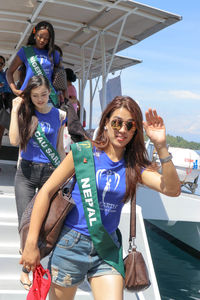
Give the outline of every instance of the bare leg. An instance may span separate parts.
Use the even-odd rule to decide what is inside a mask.
[[[52,282],[49,294],[49,299],[52,300],[73,300],[74,298],[78,287],[77,286],[69,287],[62,287],[57,285],[53,283]]]
[[[90,282],[92,290],[94,297],[95,300],[122,300],[123,298],[123,277],[120,275],[104,275],[102,276],[94,277],[90,279]]]

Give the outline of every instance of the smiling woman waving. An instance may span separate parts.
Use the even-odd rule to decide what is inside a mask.
[[[27,266],[33,271],[40,262],[40,253],[38,247],[38,240],[39,232],[48,210],[51,197],[58,189],[73,173],[75,168],[77,181],[72,192],[72,196],[76,205],[67,216],[56,245],[50,257],[48,266],[52,276],[52,282],[49,300],[73,300],[79,285],[86,277],[90,284],[95,300],[123,300],[124,272],[121,238],[118,228],[123,205],[134,197],[138,183],[144,184],[155,190],[170,196],[178,196],[180,192],[180,184],[176,170],[172,162],[166,146],[166,137],[163,119],[157,115],[156,110],[149,109],[146,113],[146,121],[143,122],[142,113],[137,103],[129,97],[120,97],[115,98],[107,107],[101,117],[99,128],[95,141],[89,141],[73,144],[72,149],[63,161],[40,190],[36,198],[32,213],[30,227],[22,257],[20,263]],[[158,173],[156,167],[149,161],[144,142],[143,128],[155,146],[162,163],[162,174]],[[90,162],[94,157],[94,166],[92,169]],[[97,193],[93,193],[96,187]]]

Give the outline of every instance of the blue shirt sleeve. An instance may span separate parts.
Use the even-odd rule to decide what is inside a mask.
[[[21,48],[17,53],[17,54],[22,61],[25,62],[26,60],[25,54],[23,48]]]
[[[60,61],[60,55],[58,51],[56,49],[55,54],[55,59],[54,57],[55,61],[54,59],[54,65],[57,65],[55,66],[59,65]]]

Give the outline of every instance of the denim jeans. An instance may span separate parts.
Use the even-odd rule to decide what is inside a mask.
[[[17,210],[18,218],[19,225],[20,223],[22,215],[26,207],[31,200],[35,194],[43,185],[47,180],[53,172],[55,169],[52,164],[48,163],[36,163],[22,159],[18,167],[15,177],[15,193]]]

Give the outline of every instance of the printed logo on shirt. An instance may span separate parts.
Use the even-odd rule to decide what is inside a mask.
[[[102,186],[102,182],[104,187],[101,196],[99,205],[101,210],[104,210],[108,213],[115,212],[119,204],[111,203],[113,199],[109,199],[109,194],[110,190],[113,194],[113,191],[116,191],[119,185],[120,179],[120,175],[114,171],[110,170],[103,169],[99,169],[96,174],[96,177],[97,187],[99,187],[100,180]],[[108,197],[106,200],[106,196]]]
[[[42,130],[45,134],[49,134],[51,128],[50,123],[46,122],[41,122],[40,125]]]
[[[49,73],[50,75],[50,69],[53,70],[53,64],[49,61],[47,56],[39,54],[39,56],[37,53],[37,57],[40,64],[48,77]]]
[[[39,54],[38,56],[37,54],[37,57],[41,65],[44,64],[45,64],[49,61],[48,60],[47,56]]]

